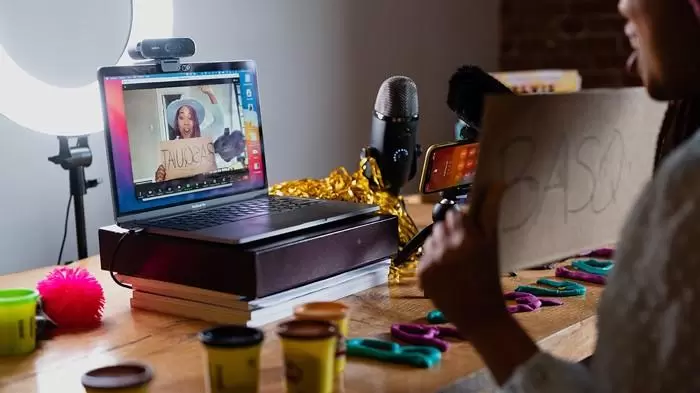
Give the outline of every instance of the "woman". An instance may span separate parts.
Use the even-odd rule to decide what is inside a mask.
[[[173,128],[175,139],[185,139],[201,137],[200,125],[201,123],[200,118],[203,118],[204,108],[195,100],[188,100],[185,99],[172,102],[178,105],[174,117],[175,121],[172,128]],[[178,102],[179,101],[193,101],[188,103]],[[194,108],[199,104],[199,110]]]
[[[204,106],[197,100],[190,98],[181,98],[170,103],[166,108],[166,112],[168,123],[173,131],[171,139],[188,139],[201,137],[201,127],[206,114]],[[207,128],[212,129],[211,135],[217,135],[223,130],[223,119],[222,112],[212,88],[209,86],[200,86],[199,90],[208,97],[212,105],[212,109],[214,121]],[[160,182],[166,180],[166,171],[165,166],[161,164],[156,170],[155,181]]]
[[[420,283],[425,293],[473,344],[505,392],[700,392],[700,373],[695,369],[700,362],[700,347],[695,333],[700,329],[700,165],[700,135],[687,132],[689,120],[700,126],[697,104],[700,91],[700,0],[620,0],[619,9],[628,22],[626,30],[634,50],[631,59],[650,95],[657,100],[673,100],[659,139],[659,165],[623,229],[616,253],[616,269],[610,278],[599,307],[597,349],[589,367],[557,359],[540,351],[511,315],[506,312],[499,277],[496,228],[492,224],[497,217],[500,188],[493,186],[478,217],[451,212],[444,223],[435,226],[432,236],[426,241],[419,271]]]

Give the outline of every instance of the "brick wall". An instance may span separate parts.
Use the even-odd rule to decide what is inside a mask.
[[[617,11],[617,0],[501,0],[501,37],[500,66],[503,71],[555,68],[577,69],[582,74],[583,88],[604,87],[614,87],[639,85],[639,80],[625,72],[625,64],[631,50],[627,39],[624,34],[624,21]]]

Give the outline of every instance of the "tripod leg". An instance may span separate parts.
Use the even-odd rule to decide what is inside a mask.
[[[394,266],[399,267],[405,264],[412,255],[422,246],[425,241],[430,235],[432,231],[433,224],[431,224],[424,228],[405,245],[402,250],[399,251],[394,261]]]

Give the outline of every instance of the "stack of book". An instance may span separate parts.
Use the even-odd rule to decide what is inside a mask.
[[[192,319],[196,319],[219,324],[245,324],[251,327],[257,327],[292,316],[294,308],[308,302],[321,301],[335,301],[387,283],[389,273],[390,259],[379,262],[285,291],[264,297],[252,299],[214,291],[164,282],[120,275],[122,281],[131,285],[133,289],[131,301],[132,308],[152,311]]]

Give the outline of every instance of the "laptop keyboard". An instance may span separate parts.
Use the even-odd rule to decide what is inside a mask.
[[[283,213],[291,211],[320,202],[319,200],[303,200],[269,196],[271,197],[259,198],[235,203],[220,207],[198,211],[173,217],[145,222],[143,226],[148,226],[174,230],[189,231],[199,230],[258,216]]]

